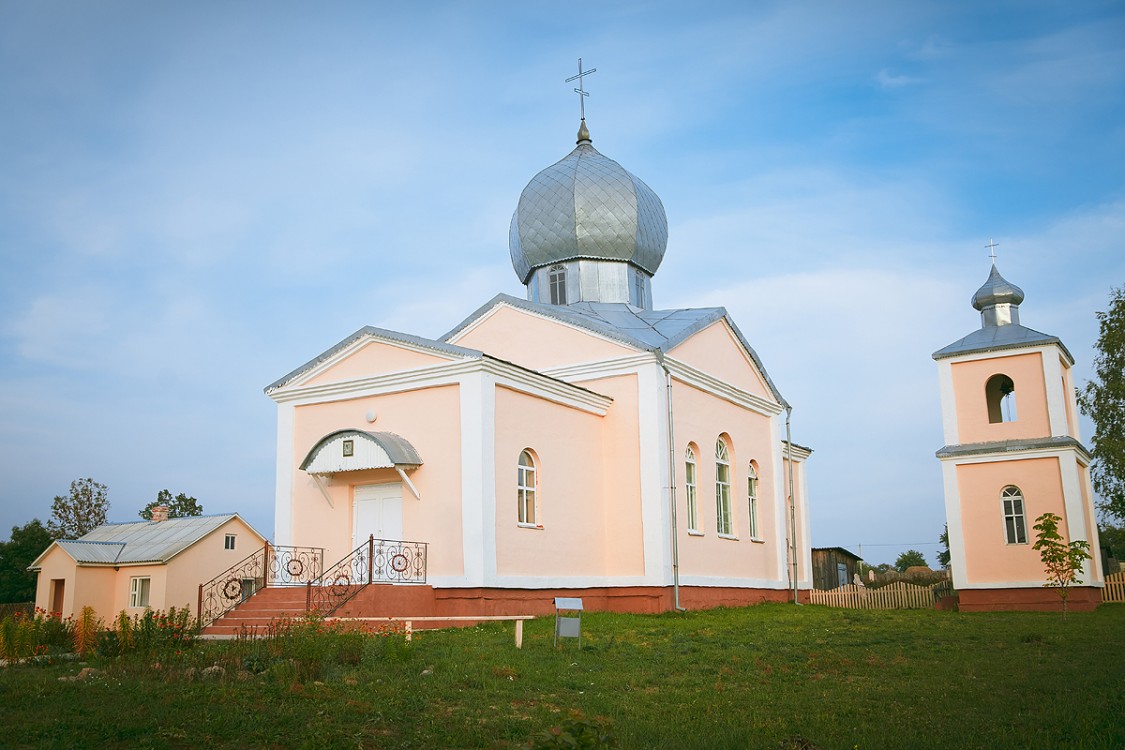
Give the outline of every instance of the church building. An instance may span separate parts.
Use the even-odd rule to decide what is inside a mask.
[[[275,543],[323,547],[325,567],[374,540],[408,540],[426,545],[388,564],[409,574],[421,565],[438,612],[507,613],[544,611],[556,595],[585,597],[587,608],[646,612],[791,600],[811,588],[808,505],[803,466],[811,451],[788,440],[788,405],[749,342],[723,308],[656,309],[653,280],[668,246],[667,220],[661,200],[645,183],[595,149],[583,118],[573,152],[535,176],[521,193],[511,224],[508,243],[514,270],[527,289],[526,300],[499,293],[439,339],[366,326],[265,388],[278,410]]]
[[[945,446],[936,453],[942,465],[953,581],[962,611],[1014,609],[1031,610],[1060,608],[1059,592],[1045,587],[1046,575],[1039,551],[1034,550],[1036,518],[1049,511],[1061,517],[1059,532],[1066,541],[1085,540],[1096,554],[1086,562],[1068,596],[1068,608],[1086,611],[1099,605],[1104,581],[1098,550],[1098,534],[1089,471],[1090,455],[1080,441],[1071,354],[1058,338],[1020,325],[1019,308],[1025,293],[1002,277],[994,264],[988,279],[972,298],[972,306],[981,313],[982,328],[932,354],[938,363]]]

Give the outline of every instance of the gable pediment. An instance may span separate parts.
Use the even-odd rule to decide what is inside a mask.
[[[777,400],[767,379],[755,360],[742,344],[741,340],[724,318],[695,333],[669,351],[670,356],[698,370],[760,398],[771,401]]]

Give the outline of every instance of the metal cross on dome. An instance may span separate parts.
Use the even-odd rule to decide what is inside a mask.
[[[578,74],[564,80],[568,83],[577,80],[580,87],[574,88],[574,92],[580,95],[580,116],[584,121],[584,99],[589,96],[589,92],[584,90],[584,76],[592,74],[596,72],[596,68],[592,68],[586,71],[582,70],[582,59],[578,58]]]
[[[990,250],[990,257],[994,265],[996,258],[995,247],[999,247],[999,243],[995,243],[993,239],[990,238],[990,243],[984,247]]]

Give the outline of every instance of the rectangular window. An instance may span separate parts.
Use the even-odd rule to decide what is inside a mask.
[[[729,464],[717,463],[716,468],[716,499],[717,519],[716,530],[718,534],[730,536],[733,532],[731,496],[730,491]]]
[[[752,539],[759,539],[758,511],[758,503],[757,490],[758,480],[752,469],[748,479],[748,497],[749,525],[748,529],[749,535]]]
[[[150,577],[131,577],[130,602],[130,607],[137,608],[144,608],[149,606]]]
[[[551,304],[562,305],[567,305],[566,280],[566,267],[561,265],[552,267],[549,272],[549,288]]]
[[[687,520],[688,530],[694,532],[699,532],[698,521],[697,496],[696,478],[695,475],[696,465],[694,460],[688,460],[685,465],[685,489],[687,513]]]
[[[1027,544],[1026,527],[1022,497],[1018,496],[1004,497],[1003,503],[1006,534],[1007,544]]]
[[[236,546],[236,534],[225,534],[224,549],[227,550],[234,550]]]

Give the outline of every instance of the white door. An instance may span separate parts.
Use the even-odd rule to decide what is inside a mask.
[[[401,540],[403,536],[402,511],[402,486],[398,483],[391,484],[365,485],[355,487],[354,498],[353,549],[366,541],[371,534],[377,539]]]

